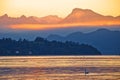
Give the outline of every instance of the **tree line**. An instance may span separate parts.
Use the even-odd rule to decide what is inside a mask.
[[[39,37],[38,36],[35,40],[31,41],[24,39],[14,40],[10,38],[4,38],[0,39],[0,56],[24,56],[39,55],[101,55],[100,51],[99,51],[95,48],[90,45],[85,44],[81,44],[70,41],[63,42],[57,41],[53,40],[55,41],[49,41],[46,39]]]

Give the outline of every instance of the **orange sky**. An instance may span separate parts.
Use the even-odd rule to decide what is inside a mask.
[[[103,15],[120,16],[120,0],[0,0],[0,15],[7,14],[12,17],[18,17],[22,15],[30,16],[34,16],[41,17],[51,15],[58,15],[60,17],[64,18],[69,14],[71,13],[74,8],[90,9],[98,13]],[[63,28],[82,25],[84,24],[80,23],[78,24],[55,24],[51,25],[33,24],[25,24],[11,25],[10,27],[13,29],[22,29],[41,30],[51,29],[58,28]],[[101,22],[87,23],[84,26],[94,25],[92,26],[99,25],[112,25],[120,23],[115,21],[114,22],[110,22],[106,23],[107,22],[101,24]]]
[[[23,15],[23,14],[27,16],[36,16],[40,17],[49,15],[54,14],[52,15],[57,15],[61,17],[65,17],[73,10],[71,9],[78,7],[76,8],[91,9],[94,11],[104,15],[109,15],[116,16],[120,15],[120,0],[0,0],[0,15],[2,15],[6,13],[10,16],[15,17],[17,17]]]

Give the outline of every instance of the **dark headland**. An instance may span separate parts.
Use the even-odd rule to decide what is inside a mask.
[[[29,41],[25,39],[13,40],[10,38],[6,38],[0,39],[0,56],[29,56],[44,55],[101,55],[101,52],[99,51],[95,48],[90,45],[85,44],[81,44],[70,41],[63,42],[57,41],[53,40],[55,41],[49,41],[43,38],[39,37],[38,37],[33,41]]]

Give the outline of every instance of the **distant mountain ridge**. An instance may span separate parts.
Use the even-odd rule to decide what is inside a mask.
[[[98,29],[98,30],[88,33],[75,32],[68,35],[64,37],[59,35],[50,35],[46,38],[49,40],[51,40],[64,41],[62,42],[67,41],[71,41],[76,42],[83,43],[87,44],[92,45],[102,52],[104,55],[109,55],[107,54],[112,55],[118,55],[120,52],[120,31],[111,31],[107,29]]]
[[[10,17],[6,14],[2,16],[0,16],[0,24],[6,24],[4,25],[15,24],[69,24],[73,25],[71,24],[75,25],[73,24],[84,25],[120,25],[120,16],[115,17],[109,16],[104,16],[93,11],[88,9],[85,9],[75,8],[67,17],[63,18],[61,18],[55,15],[51,15],[39,18],[37,17],[32,16],[28,17],[27,17],[23,15],[21,17],[15,18]]]
[[[36,37],[41,36],[48,39],[49,40],[63,41],[62,42],[68,41],[79,42],[81,45],[82,43],[91,45],[98,49],[99,51],[105,55],[107,54],[108,56],[108,54],[111,55],[116,55],[120,54],[120,31],[115,30],[117,31],[115,31],[107,29],[103,29],[105,28],[101,29],[94,29],[94,31],[87,33],[79,32],[79,29],[76,33],[76,29],[74,33],[74,31],[71,31],[67,34],[69,35],[67,35],[63,33],[58,35],[58,32],[60,31],[54,32],[53,33],[48,31],[44,32],[38,31],[30,31],[14,32],[15,31],[11,32],[0,32],[0,39],[5,38],[11,38],[17,40],[20,38],[24,39],[22,38],[24,38],[28,40],[34,40]],[[47,32],[49,33],[45,36],[42,36],[47,33]],[[50,33],[52,35],[49,35]],[[47,37],[48,34],[49,36]]]
[[[120,17],[119,16],[117,17],[108,16],[104,16],[93,11],[88,9],[84,9],[76,8],[74,9],[73,9],[72,13],[67,16],[62,22],[63,23],[78,23],[83,24],[83,23],[87,25],[109,25],[116,24],[120,24]]]
[[[23,15],[21,17],[17,18],[8,17],[8,15],[6,14],[0,17],[0,23],[1,25],[5,25],[18,24],[34,24],[38,23],[35,19],[31,17],[27,17]]]

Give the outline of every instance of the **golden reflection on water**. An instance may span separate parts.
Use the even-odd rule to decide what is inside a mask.
[[[30,56],[24,57],[25,56],[21,57],[0,57],[0,80],[120,80],[120,57],[118,56],[38,56],[40,57],[35,56],[29,57]],[[90,74],[86,74],[85,76],[85,68],[89,73]]]

